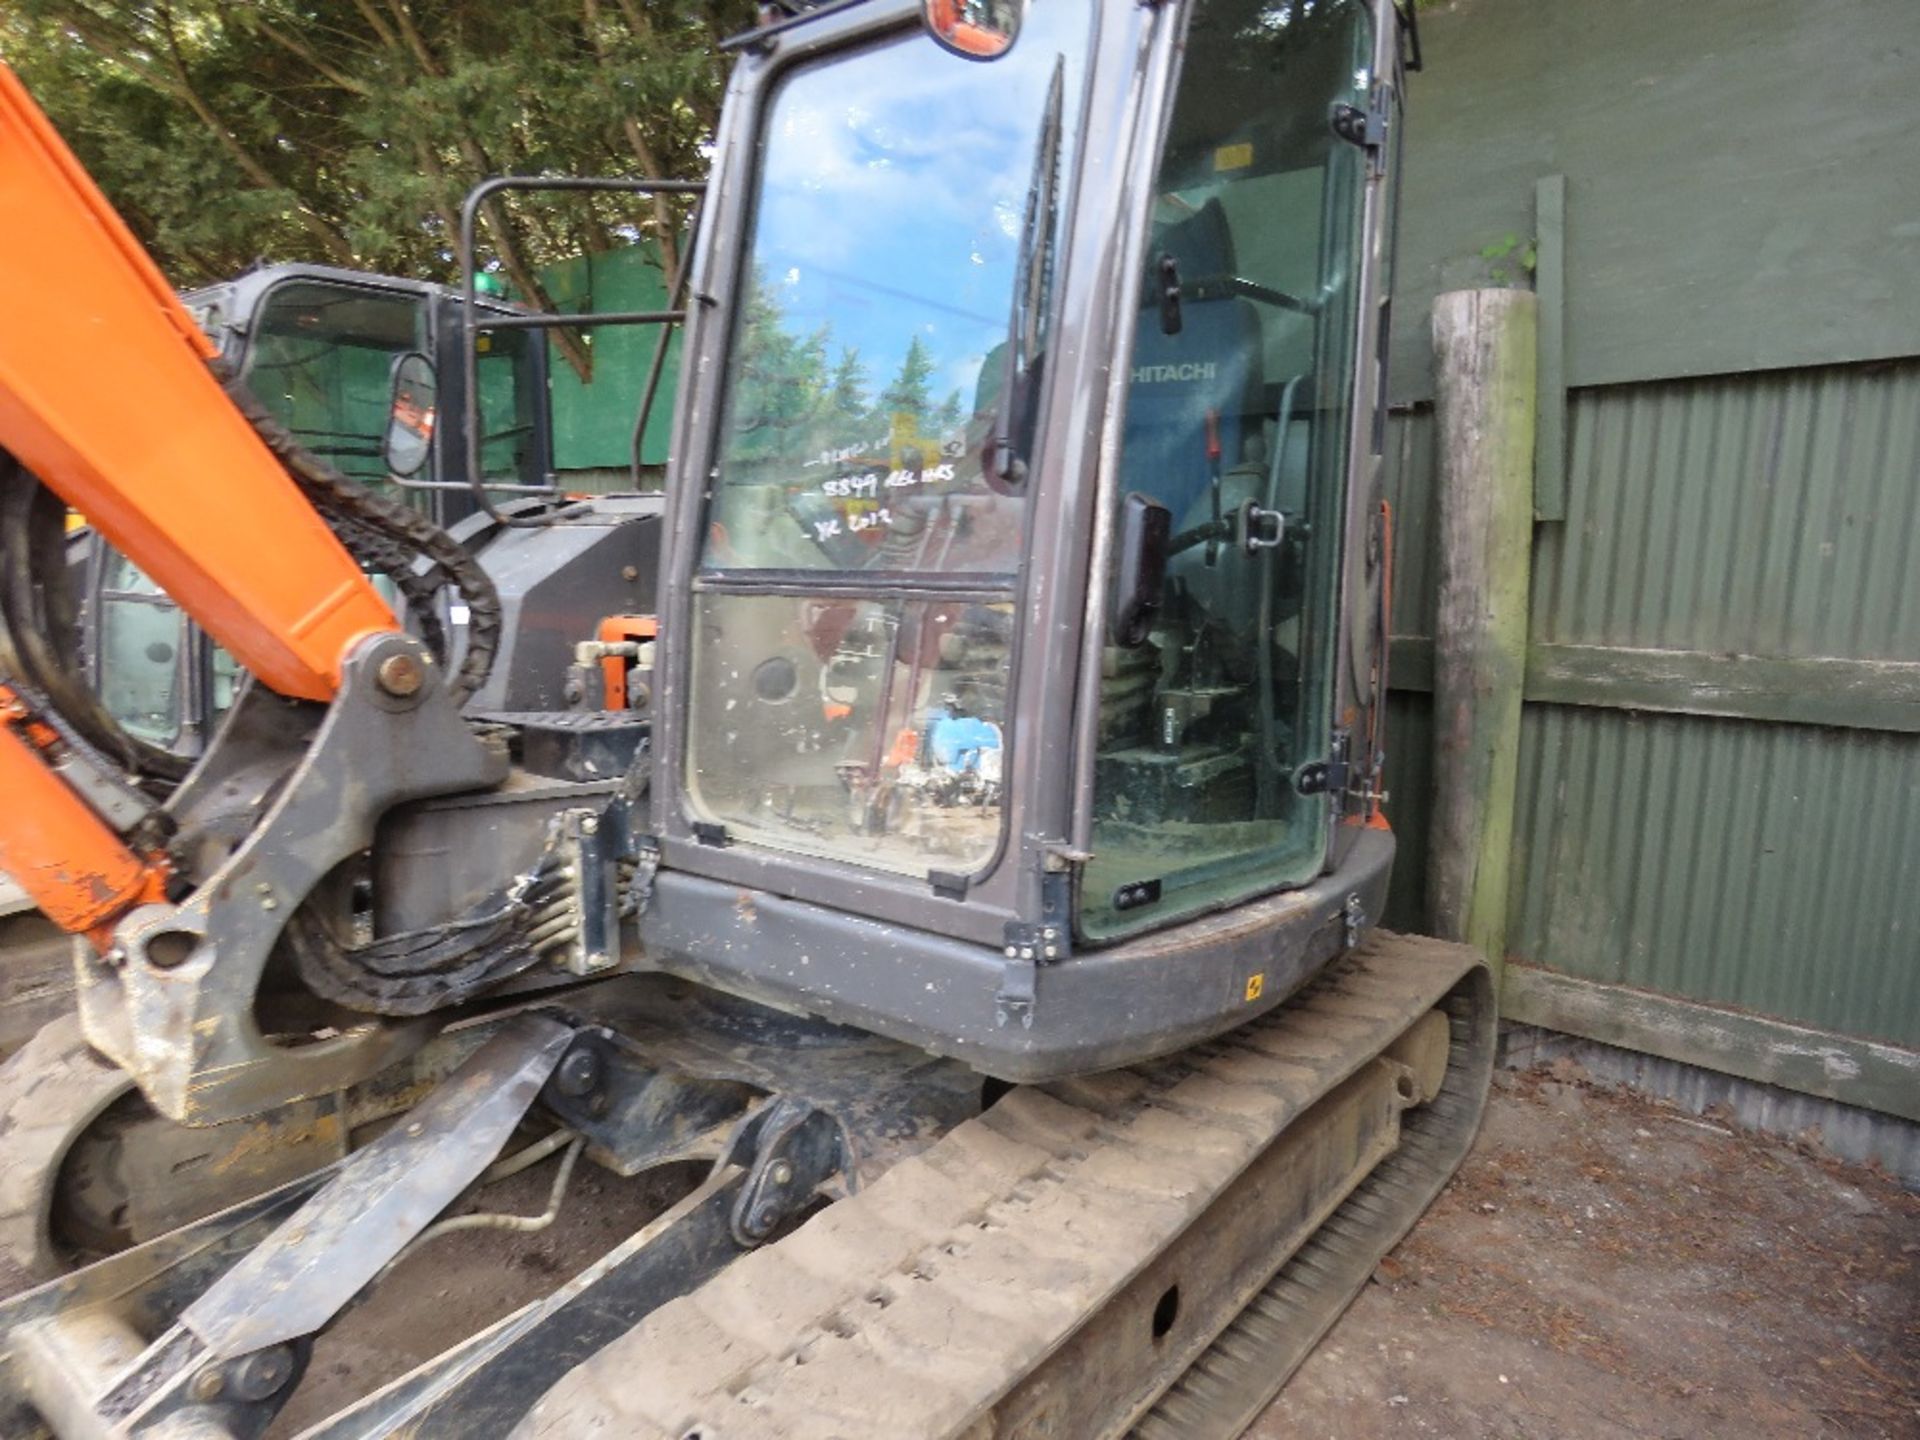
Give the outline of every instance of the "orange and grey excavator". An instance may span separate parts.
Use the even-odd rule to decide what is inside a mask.
[[[1484,1101],[1494,1033],[1489,977],[1472,951],[1377,931],[1395,847],[1381,808],[1388,541],[1380,475],[1393,184],[1410,22],[1389,0],[854,0],[769,18],[740,40],[693,253],[674,311],[625,319],[687,321],[666,499],[497,504],[469,466],[491,534],[484,553],[317,458],[217,367],[203,335],[12,76],[0,70],[0,206],[0,261],[20,298],[0,344],[0,450],[22,514],[74,506],[252,675],[201,758],[163,803],[126,782],[61,682],[54,636],[9,635],[0,740],[0,862],[74,935],[81,1029],[154,1111],[131,1200],[158,1209],[88,1264],[0,1304],[0,1429],[9,1435],[238,1437],[262,1434],[299,1384],[315,1340],[485,1176],[557,1154],[555,1204],[581,1158],[622,1177],[687,1175],[670,1207],[575,1278],[304,1432],[315,1437],[621,1434],[670,1437],[1235,1435],[1257,1413],[1464,1157]],[[224,1209],[161,1223],[168,1179],[167,1136],[334,1137],[404,1109],[405,1121]],[[415,465],[448,393],[472,421],[482,338],[559,322],[473,311],[456,376],[396,366],[391,450]],[[469,197],[461,263],[472,277],[475,215],[504,188],[666,189],[666,182],[504,180]],[[6,1159],[0,1189],[46,1211],[63,1192]]]

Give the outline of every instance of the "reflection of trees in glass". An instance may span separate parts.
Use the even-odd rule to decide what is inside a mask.
[[[902,413],[918,417],[927,415],[929,404],[927,383],[934,370],[934,362],[922,340],[916,335],[911,339],[899,373],[880,397],[882,410],[888,414]]]
[[[1253,163],[1265,174],[1315,164],[1332,141],[1325,111],[1314,106],[1273,107],[1273,94],[1327,94],[1360,99],[1367,85],[1357,78],[1355,60],[1364,65],[1364,42],[1356,54],[1356,26],[1364,38],[1365,14],[1354,0],[1221,0],[1196,10],[1189,33],[1188,54],[1208,56],[1207,91],[1181,97],[1184,112],[1174,118],[1167,152],[1183,160],[1177,173],[1182,186],[1215,179],[1214,148],[1228,134],[1254,143]]]
[[[869,450],[895,430],[900,416],[910,419],[909,432],[932,437],[950,436],[965,418],[961,394],[957,388],[936,403],[930,391],[939,361],[921,337],[912,336],[898,371],[877,396],[870,395],[871,374],[857,346],[842,345],[837,360],[828,359],[834,345],[830,321],[807,333],[792,325],[758,266],[746,286],[742,325],[732,366],[734,396],[729,428],[728,459],[734,462],[811,459],[826,451]]]
[[[829,405],[834,418],[841,421],[862,421],[869,414],[870,408],[867,392],[870,377],[856,347],[845,346],[832,376]]]

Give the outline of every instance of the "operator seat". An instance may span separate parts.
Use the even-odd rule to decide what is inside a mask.
[[[1221,443],[1220,474],[1242,464],[1245,439],[1259,435],[1264,397],[1263,337],[1258,311],[1252,302],[1232,294],[1223,283],[1237,273],[1234,246],[1225,210],[1218,199],[1211,199],[1188,218],[1161,228],[1149,245],[1148,305],[1141,315],[1133,353],[1122,462],[1122,488],[1151,496],[1172,511],[1176,526],[1206,497],[1214,467],[1207,454],[1207,412],[1215,412]],[[1158,306],[1160,257],[1171,253],[1180,279],[1182,327],[1176,335],[1163,333]]]

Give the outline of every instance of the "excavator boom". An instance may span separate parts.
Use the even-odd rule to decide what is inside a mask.
[[[214,353],[167,283],[9,68],[0,64],[0,211],[13,219],[0,230],[0,273],[32,280],[11,286],[11,319],[0,331],[0,445],[81,513],[262,681],[284,695],[323,701],[335,694],[347,650],[367,636],[399,629],[392,613],[253,428],[229,400],[208,364]]]
[[[213,637],[267,684],[287,696],[323,701],[335,694],[345,656],[359,640],[398,629],[393,614],[251,425],[230,401],[209,365],[214,353],[151,261],[8,67],[0,63],[0,212],[14,219],[0,229],[0,273],[32,280],[12,286],[12,318],[0,331],[0,448],[37,476],[174,597]],[[98,934],[134,903],[161,898],[165,861],[138,853],[50,767],[47,731],[38,729],[22,696],[8,689],[0,722],[0,783],[15,803],[15,822],[0,830],[0,862],[57,924]]]

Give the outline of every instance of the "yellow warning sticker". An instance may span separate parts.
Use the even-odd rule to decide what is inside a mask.
[[[1262,996],[1264,985],[1264,972],[1254,974],[1247,979],[1245,990],[1245,998],[1248,1003],[1258,1000]]]
[[[1221,172],[1248,168],[1254,161],[1254,147],[1249,141],[1220,147],[1215,152],[1215,171]]]

